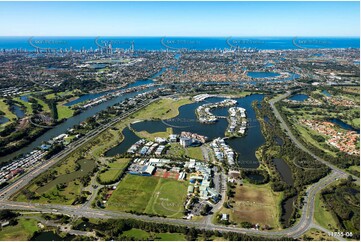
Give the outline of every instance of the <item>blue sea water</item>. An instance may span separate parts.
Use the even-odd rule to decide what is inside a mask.
[[[36,47],[44,49],[69,50],[82,50],[80,49],[93,50],[106,46],[112,46],[112,48],[129,49],[133,45],[135,50],[167,50],[192,49],[199,50],[239,48],[274,49],[289,49],[312,48],[359,48],[360,44],[360,37],[354,37],[345,38],[317,37],[298,38],[290,37],[234,37],[230,38],[222,37],[32,37],[0,37],[0,49],[11,49],[36,50]]]
[[[268,78],[277,77],[281,75],[279,73],[271,72],[248,72],[247,75],[252,78]]]

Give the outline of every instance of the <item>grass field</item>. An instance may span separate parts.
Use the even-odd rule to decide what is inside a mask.
[[[246,183],[242,186],[237,186],[235,190],[236,192],[230,204],[234,207],[230,209],[222,208],[221,213],[226,213],[230,214],[230,221],[238,223],[245,222],[249,222],[253,224],[267,225],[272,227],[276,229],[280,228],[279,218],[280,216],[280,211],[281,193],[276,193],[272,191],[269,184],[263,185],[255,185]]]
[[[165,132],[160,132],[150,133],[146,131],[143,131],[135,132],[136,135],[142,138],[149,139],[149,140],[153,140],[157,137],[166,138],[168,138],[169,135],[173,133],[173,132],[172,128],[168,127]]]
[[[325,205],[322,200],[321,202],[320,196],[320,192],[316,195],[315,204],[314,219],[316,223],[317,223],[323,227],[328,229],[332,231],[337,231],[338,226],[337,226],[336,222],[333,217],[331,213],[325,208]]]
[[[183,203],[185,199],[187,187],[185,183],[174,180],[155,177],[147,177],[131,175],[128,174],[120,183],[108,202],[107,209],[122,211],[132,211],[143,212],[151,214],[165,215],[165,216],[178,218],[183,216]]]
[[[33,219],[30,219],[20,218],[17,225],[13,226],[8,226],[0,229],[0,240],[5,241],[24,241],[28,240],[32,237],[33,233],[39,229],[37,226],[37,221]]]
[[[134,239],[139,241],[140,240],[147,240],[150,235],[151,234],[143,230],[139,229],[132,228],[132,229],[123,232],[123,235],[131,238],[135,238]]]
[[[166,241],[184,241],[186,240],[184,234],[176,233],[157,233],[155,239],[155,240]]]
[[[174,117],[178,115],[179,113],[179,107],[186,104],[192,103],[192,102],[189,98],[177,99],[165,98],[154,102],[146,107],[140,111],[134,114],[134,119],[138,119],[145,120],[155,118],[166,119]]]
[[[202,152],[201,147],[187,147],[186,150],[187,155],[191,158],[199,160],[203,160],[204,158]]]
[[[108,164],[108,166],[111,168],[107,168],[108,170],[103,173],[101,173],[99,174],[99,178],[102,183],[106,183],[108,182],[115,181],[124,170],[129,162],[131,160],[127,158],[122,158],[124,159],[118,159],[115,161]]]
[[[57,106],[58,116],[58,120],[60,120],[64,118],[68,118],[73,116],[74,112],[75,111],[69,108],[70,107],[65,106],[61,103],[58,103]]]

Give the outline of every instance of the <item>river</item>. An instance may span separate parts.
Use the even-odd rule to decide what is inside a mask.
[[[87,109],[78,115],[68,118],[67,120],[51,129],[50,129],[36,139],[27,146],[22,148],[17,151],[5,156],[0,157],[0,163],[9,161],[19,155],[24,154],[31,152],[34,148],[39,147],[42,143],[51,139],[61,134],[65,133],[68,129],[73,127],[74,125],[78,125],[82,122],[86,120],[86,119],[107,108],[125,100],[126,98],[130,98],[140,93],[147,91],[156,89],[156,87],[151,87],[141,91],[129,93],[126,93],[106,101],[96,106]]]

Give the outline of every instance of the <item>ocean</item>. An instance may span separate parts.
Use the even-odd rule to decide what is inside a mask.
[[[125,49],[135,48],[133,50],[177,50],[181,49],[204,50],[222,50],[232,48],[251,49],[268,50],[316,48],[360,48],[360,37],[265,37],[0,37],[0,50],[4,50],[19,49],[31,51],[38,49],[67,50],[79,50],[83,49],[88,50],[95,50],[105,46],[114,48]]]

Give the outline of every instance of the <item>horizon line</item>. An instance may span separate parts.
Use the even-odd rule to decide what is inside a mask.
[[[327,35],[323,36],[305,35],[287,35],[282,36],[260,35],[245,35],[241,36],[231,35],[208,36],[201,36],[179,35],[128,35],[0,35],[0,39],[2,37],[95,37],[93,38],[102,37],[143,37],[164,38],[183,37],[187,38],[191,37],[192,38],[222,38],[253,37],[273,37],[294,38],[306,37],[329,38],[360,38],[360,35],[356,36],[347,35],[343,36],[339,36]]]

